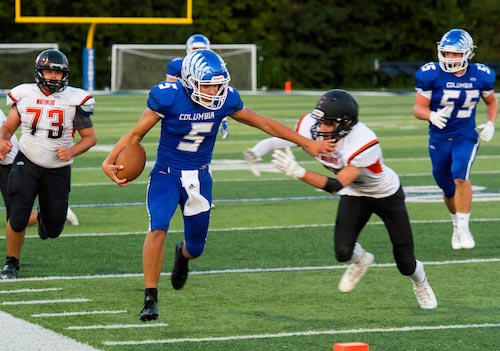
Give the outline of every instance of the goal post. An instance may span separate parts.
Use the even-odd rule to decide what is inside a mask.
[[[167,63],[174,58],[186,56],[186,47],[182,44],[114,44],[112,48],[111,67],[111,92],[121,91],[148,90],[157,83],[165,79],[165,74]],[[255,44],[211,44],[211,48],[223,58],[227,65],[231,78],[230,85],[239,90],[257,91],[257,49]]]
[[[0,43],[0,70],[1,74],[0,85],[0,94],[5,94],[13,87],[21,83],[29,83],[34,82],[34,65],[36,57],[41,51],[48,49],[59,49],[59,45],[56,43]]]

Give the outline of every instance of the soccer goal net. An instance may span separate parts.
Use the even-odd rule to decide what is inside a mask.
[[[113,44],[112,49],[111,78],[111,88],[112,92],[131,90],[148,90],[157,83],[165,79],[166,65],[174,58],[186,56],[185,45],[167,44]],[[211,48],[223,58],[231,75],[231,81],[230,85],[239,90],[246,90],[255,91],[257,84],[257,60],[255,44],[211,44]]]
[[[10,89],[19,84],[24,83],[29,83],[34,82],[34,65],[36,57],[41,51],[48,49],[58,49],[59,47],[57,43],[0,43],[0,94],[6,94]]]

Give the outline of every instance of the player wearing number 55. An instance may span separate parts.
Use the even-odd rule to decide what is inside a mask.
[[[164,257],[164,245],[171,218],[179,204],[184,220],[184,240],[176,244],[174,263],[171,274],[171,282],[174,289],[181,289],[187,280],[188,272],[188,261],[201,255],[204,249],[208,231],[212,198],[212,180],[209,168],[219,126],[225,116],[229,116],[240,122],[260,129],[268,134],[289,140],[303,147],[314,156],[331,151],[333,147],[331,141],[314,141],[298,134],[289,128],[272,119],[263,116],[244,106],[237,90],[229,86],[230,75],[222,58],[212,50],[194,50],[183,59],[180,81],[171,83],[163,81],[151,88],[147,102],[147,106],[134,128],[119,140],[102,164],[103,171],[116,183],[121,186],[129,184],[125,178],[121,180],[115,175],[120,165],[115,165],[118,154],[127,146],[141,141],[146,134],[160,121],[161,129],[155,164],[150,172],[147,191],[147,209],[149,217],[149,229],[145,239],[142,252],[145,294],[143,308],[140,313],[140,320],[147,321],[158,318],[158,285]]]
[[[413,115],[420,119],[429,121],[429,152],[432,165],[432,171],[435,181],[443,193],[444,201],[452,219],[453,225],[451,244],[453,249],[471,249],[476,245],[469,228],[469,222],[472,200],[472,187],[469,179],[471,168],[478,151],[480,140],[487,142],[493,138],[498,109],[498,103],[494,90],[496,77],[494,71],[484,64],[470,62],[474,54],[475,45],[468,32],[462,29],[452,29],[443,35],[442,39],[437,44],[438,62],[429,62],[422,66],[415,74],[416,95]],[[486,104],[486,121],[476,128],[476,108],[481,98]]]

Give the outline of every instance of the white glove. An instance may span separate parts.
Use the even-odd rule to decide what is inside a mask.
[[[275,150],[273,153],[273,159],[272,163],[275,168],[289,176],[296,178],[301,178],[306,174],[306,170],[297,163],[293,154],[290,148],[286,148],[285,151],[281,150]]]
[[[479,125],[478,128],[478,129],[482,129],[481,133],[480,134],[480,139],[486,142],[489,142],[493,137],[495,129],[493,122],[489,121],[487,123]]]
[[[262,159],[259,157],[257,155],[252,149],[248,148],[243,152],[243,155],[248,164],[250,168],[250,169],[255,176],[260,176],[261,174],[257,166],[258,164]]]
[[[452,111],[452,107],[450,106],[446,106],[443,108],[439,109],[436,111],[431,111],[429,118],[429,121],[439,129],[443,129],[446,125],[449,117]]]
[[[222,139],[226,139],[229,136],[230,132],[230,128],[229,126],[227,117],[226,117],[222,120],[221,124],[220,131],[222,138]]]

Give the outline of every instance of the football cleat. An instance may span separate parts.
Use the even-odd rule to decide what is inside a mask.
[[[413,290],[417,300],[421,309],[433,309],[437,307],[437,300],[433,291],[426,279],[420,283],[413,282]]]
[[[19,262],[16,258],[12,257],[8,257],[5,265],[2,270],[0,274],[0,279],[4,279],[7,280],[12,279],[16,279],[17,277],[17,273],[19,270]]]
[[[158,319],[158,308],[157,301],[151,296],[146,296],[144,300],[144,305],[140,313],[140,320],[144,322]]]
[[[72,211],[70,207],[68,207],[67,212],[66,221],[71,225],[78,226],[79,224],[78,218],[74,212]]]
[[[46,240],[48,237],[48,235],[44,226],[43,225],[41,218],[41,214],[39,210],[37,215],[38,227],[38,232],[39,236],[42,240]]]
[[[454,225],[451,241],[451,245],[454,250],[458,250],[462,248],[460,243],[460,239],[457,227],[455,226]]]
[[[188,275],[188,270],[189,272],[188,265],[189,259],[185,258],[182,252],[183,242],[179,242],[176,244],[175,255],[175,259],[173,268],[171,274],[171,279],[172,287],[177,290],[181,289],[184,285],[187,279]]]
[[[341,279],[339,283],[338,288],[341,292],[349,292],[355,288],[362,278],[366,273],[369,267],[374,261],[374,255],[368,252],[365,252],[359,262],[352,263],[347,269]]]
[[[475,242],[472,235],[470,231],[468,230],[459,229],[458,232],[458,236],[460,241],[460,245],[462,249],[471,249],[475,247]]]

